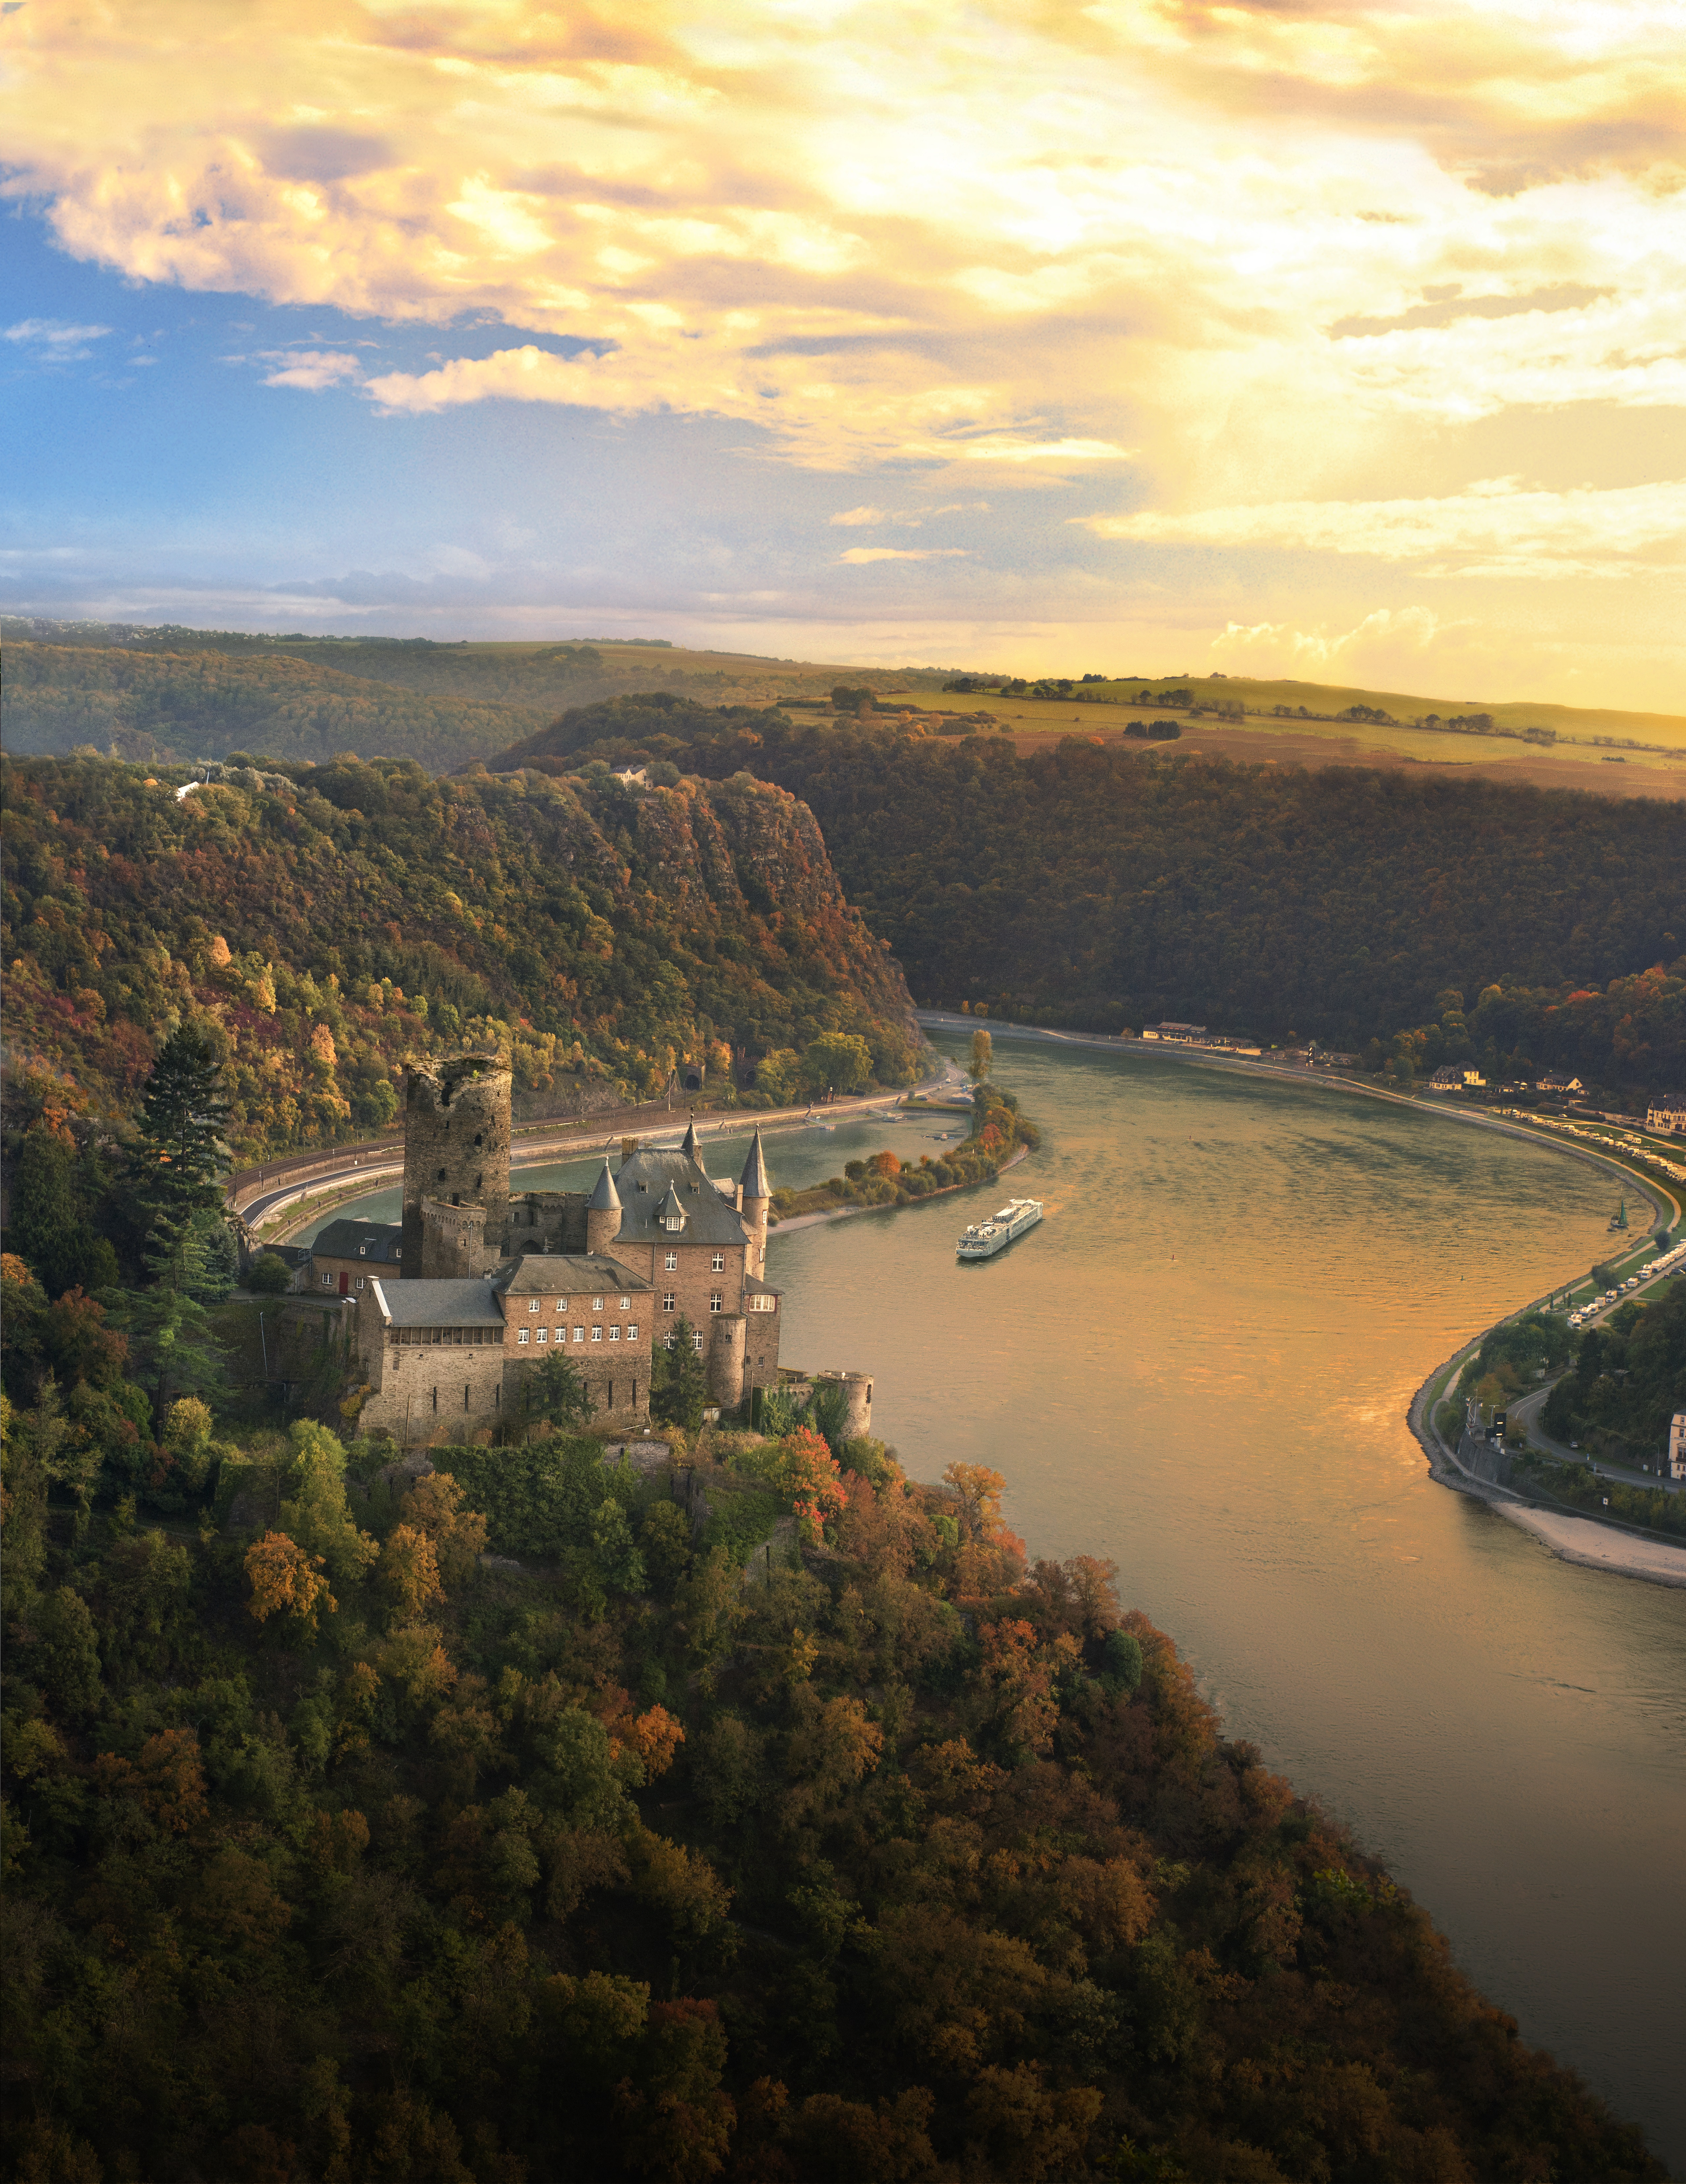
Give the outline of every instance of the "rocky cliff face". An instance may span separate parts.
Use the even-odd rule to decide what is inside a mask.
[[[788,792],[747,777],[668,787],[618,784],[600,767],[583,779],[477,772],[442,782],[407,760],[295,766],[175,799],[176,779],[106,760],[10,761],[3,936],[8,1036],[24,1066],[68,1080],[87,1105],[120,1113],[131,1102],[157,1041],[186,1015],[219,1027],[237,1099],[236,1149],[248,1155],[367,1128],[390,1118],[404,1057],[473,1043],[496,1045],[514,1068],[518,1095],[553,1100],[582,1079],[647,1097],[686,1061],[745,1089],[760,1057],[840,1031],[866,1040],[882,1081],[904,1082],[911,1068],[910,1000],[898,967],[845,900],[812,812]]]

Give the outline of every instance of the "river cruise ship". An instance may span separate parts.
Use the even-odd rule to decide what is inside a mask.
[[[1043,1219],[1042,1202],[1029,1199],[1013,1199],[986,1221],[969,1227],[959,1240],[956,1250],[961,1260],[982,1259],[993,1256]]]

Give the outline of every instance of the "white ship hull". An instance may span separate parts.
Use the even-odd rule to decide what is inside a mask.
[[[957,1241],[957,1256],[961,1260],[981,1260],[996,1255],[1043,1219],[1043,1206],[1039,1201],[1013,1200],[986,1221],[969,1227]]]

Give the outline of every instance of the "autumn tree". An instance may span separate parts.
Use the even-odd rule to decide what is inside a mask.
[[[315,1634],[319,1610],[334,1613],[338,1606],[322,1575],[323,1557],[310,1554],[284,1533],[270,1531],[248,1549],[243,1563],[251,1594],[248,1605],[251,1617],[261,1624],[275,1615],[282,1615]]]

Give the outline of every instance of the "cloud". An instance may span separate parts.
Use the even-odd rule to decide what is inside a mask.
[[[1686,564],[1686,480],[1625,488],[1554,492],[1525,489],[1517,478],[1479,481],[1460,493],[1439,498],[1364,501],[1301,500],[1208,509],[1181,515],[1154,512],[1081,519],[1103,538],[1167,544],[1330,553],[1427,564],[1426,574],[1518,577],[1613,577]]]
[[[1286,624],[1261,623],[1249,626],[1231,621],[1209,647],[1209,663],[1230,672],[1263,678],[1285,677],[1312,681],[1342,677],[1356,671],[1408,672],[1449,630],[1430,609],[1412,605],[1402,610],[1378,609],[1353,627],[1332,635],[1325,631],[1304,632]]]
[[[278,368],[265,375],[264,384],[273,387],[288,387],[317,391],[361,376],[364,369],[361,360],[355,355],[338,351],[310,350],[299,352],[264,351],[263,360],[276,363]]]
[[[75,14],[45,10],[0,86],[10,194],[44,203],[60,246],[127,276],[441,328],[438,370],[378,376],[371,398],[412,416],[488,399],[721,417],[755,427],[762,452],[820,467],[987,463],[1035,483],[1150,450],[1154,475],[1178,502],[1310,448],[1319,489],[1347,489],[1353,468],[1396,457],[1389,433],[1594,399],[1644,408],[1686,404],[1678,320],[1678,183],[1686,159],[1682,18],[1656,0],[1555,0],[1471,12],[1465,0],[1099,1],[1077,10],[985,0],[968,12],[832,0],[824,7],[606,0],[589,12],[495,0],[470,9],[268,0],[219,14],[165,0],[109,18],[91,46]],[[448,330],[468,315],[511,330],[497,358],[453,358]]]
[[[852,527],[879,525],[889,520],[886,511],[870,505],[863,505],[832,515],[828,521],[831,526]]]
[[[846,565],[862,565],[882,561],[922,561],[937,559],[964,557],[969,549],[952,548],[912,549],[899,549],[886,548],[857,548],[847,550],[839,557],[840,563]]]
[[[54,319],[25,318],[3,330],[4,340],[34,349],[43,360],[59,362],[81,360],[93,353],[88,344],[113,332],[109,326],[77,324]]]

